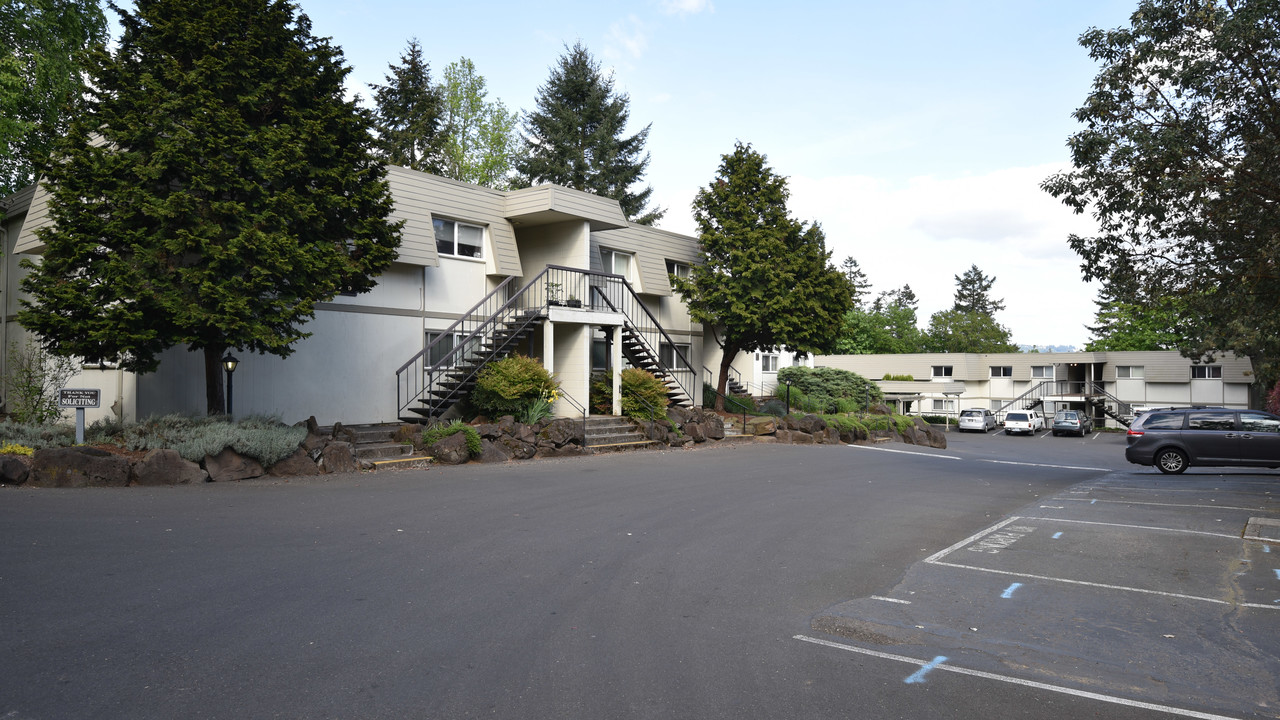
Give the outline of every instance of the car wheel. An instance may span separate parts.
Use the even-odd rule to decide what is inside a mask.
[[[1180,474],[1185,471],[1188,465],[1187,456],[1182,452],[1175,449],[1163,449],[1157,453],[1154,459],[1155,464],[1163,474]]]

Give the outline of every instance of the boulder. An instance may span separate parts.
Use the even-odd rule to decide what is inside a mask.
[[[842,440],[840,431],[836,428],[829,425],[825,430],[825,442],[829,444],[840,444]]]
[[[128,484],[130,476],[130,463],[127,458],[89,447],[73,447],[69,448],[51,448],[38,450],[33,454],[31,471],[28,481],[32,486],[43,487],[122,487]]]
[[[873,414],[889,416],[893,416],[893,410],[887,405],[883,403],[878,403],[871,406],[868,410],[869,414]]]
[[[412,444],[416,445],[421,439],[422,429],[420,425],[412,423],[403,423],[397,427],[392,437],[393,442],[404,444]]]
[[[470,452],[466,445],[466,434],[460,431],[434,442],[428,449],[434,461],[438,463],[454,465],[466,463],[470,458]]]
[[[714,440],[719,440],[725,438],[725,431],[723,418],[716,414],[708,412],[703,414],[702,426],[707,439]]]
[[[496,444],[501,446],[506,454],[512,459],[529,459],[534,457],[537,451],[536,437],[529,433],[532,440],[527,442],[518,437],[513,437],[503,436],[494,441]]]
[[[806,445],[815,444],[815,436],[811,434],[801,431],[792,431],[790,442],[793,444],[799,444]]]
[[[182,458],[178,451],[171,449],[153,449],[132,467],[133,482],[143,486],[157,486],[200,483],[207,479],[207,474],[198,464]]]
[[[579,445],[582,441],[581,429],[581,422],[564,418],[558,418],[549,423],[539,434],[540,446],[543,440],[548,441],[557,448],[576,440]]]
[[[511,457],[507,449],[502,443],[487,439],[481,439],[482,452],[475,458],[477,462],[484,463],[499,463],[508,461]]]
[[[514,432],[510,434],[514,438],[524,444],[533,445],[537,443],[537,432],[534,427],[526,424],[518,423],[515,427]]]
[[[934,448],[943,449],[947,448],[947,435],[941,430],[933,426],[926,422],[918,416],[913,419],[917,429],[921,430],[925,434],[926,440],[924,444]]]
[[[347,428],[341,422],[335,422],[332,429],[332,438],[354,444],[359,441],[355,432]]]
[[[502,428],[496,423],[484,423],[473,426],[482,439],[494,440],[502,436],[503,432]]]
[[[569,444],[558,447],[552,445],[544,446],[539,444],[534,458],[548,458],[571,457],[583,455],[584,451],[581,446]]]
[[[684,447],[688,445],[692,445],[694,441],[688,436],[682,436],[678,435],[674,432],[669,432],[667,436],[667,444],[672,447]]]
[[[667,407],[667,417],[678,426],[682,426],[686,423],[693,421],[693,411],[679,406],[673,405]]]
[[[313,414],[308,419],[297,424],[305,426],[309,434],[313,434],[317,435],[320,434],[318,421]]]
[[[816,434],[825,430],[827,426],[826,421],[820,416],[813,414],[807,414],[795,421],[795,429],[811,435]]]
[[[230,448],[226,448],[214,456],[205,456],[203,465],[208,474],[209,481],[214,482],[232,481],[253,478],[262,476],[265,472],[261,465],[255,460],[243,457]]]
[[[278,477],[313,476],[320,473],[320,468],[307,451],[300,447],[294,454],[274,464],[268,468],[268,475]]]
[[[746,432],[753,435],[770,435],[775,433],[778,429],[778,424],[777,419],[769,416],[753,417],[748,418]]]
[[[515,431],[515,427],[517,424],[513,416],[509,415],[500,417],[497,424],[503,434],[512,435]]]
[[[319,434],[309,433],[300,445],[308,454],[313,461],[318,461],[322,450],[329,439]]]
[[[0,484],[19,485],[25,483],[30,475],[30,469],[27,463],[13,456],[4,456],[0,458]]]
[[[701,424],[696,422],[687,422],[681,428],[682,432],[690,438],[696,443],[705,442],[707,438],[705,433]]]
[[[319,465],[320,470],[325,473],[353,473],[360,471],[360,465],[357,461],[353,443],[338,441],[331,441],[323,448]]]

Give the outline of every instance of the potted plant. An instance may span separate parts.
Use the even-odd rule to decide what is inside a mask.
[[[557,282],[548,282],[546,285],[546,292],[549,305],[558,306],[563,305],[561,298],[561,284]]]
[[[582,301],[573,295],[569,295],[566,302],[567,306],[573,308],[582,308]]]

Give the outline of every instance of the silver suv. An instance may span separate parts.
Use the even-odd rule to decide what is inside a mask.
[[[1140,415],[1128,429],[1125,456],[1130,463],[1156,466],[1164,473],[1177,474],[1192,466],[1225,466],[1280,467],[1280,416],[1256,410],[1240,410],[1217,407],[1189,407],[1151,410]]]

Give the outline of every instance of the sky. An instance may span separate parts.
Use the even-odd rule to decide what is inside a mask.
[[[834,265],[851,256],[857,259],[876,293],[909,284],[919,298],[919,324],[953,304],[956,277],[975,264],[996,282],[991,293],[1008,307],[995,315],[1019,345],[1085,345],[1098,287],[1082,282],[1079,259],[1066,244],[1070,233],[1089,235],[1095,225],[1089,215],[1076,215],[1038,186],[1050,174],[1069,167],[1068,137],[1079,128],[1071,113],[1083,103],[1098,69],[1077,40],[1088,29],[1126,26],[1138,0],[972,0],[964,3],[926,0],[765,3],[722,0],[646,0],[642,2],[495,2],[427,3],[396,0],[297,0],[318,35],[332,37],[353,69],[348,83],[368,101],[370,83],[382,83],[411,38],[418,37],[436,82],[447,64],[466,56],[486,80],[491,95],[513,110],[528,111],[565,48],[579,41],[613,74],[616,90],[630,97],[630,133],[649,125],[647,184],[654,189],[653,202],[667,211],[658,227],[696,236],[690,205],[698,189],[713,182],[721,159],[739,141],[750,143],[789,184],[793,216],[822,225]]]

